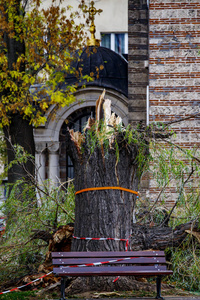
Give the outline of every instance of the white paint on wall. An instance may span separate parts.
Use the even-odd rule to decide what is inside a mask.
[[[128,0],[99,0],[95,1],[95,6],[97,10],[101,9],[104,11],[100,14],[95,15],[96,34],[96,38],[100,40],[100,33],[102,32],[106,33],[107,32],[111,33],[112,31],[113,33],[120,32],[118,33],[123,32],[123,33],[128,32]],[[69,5],[73,7],[72,11],[74,11],[78,10],[78,5],[80,4],[80,0],[65,0],[62,5],[63,6],[67,7]],[[43,0],[42,2],[42,6],[45,7],[49,6],[52,2],[52,0]],[[84,22],[83,18],[78,19],[78,18],[74,21],[78,23],[80,22]],[[86,26],[86,30],[87,30],[89,35],[89,26]],[[87,5],[90,1],[86,0]],[[69,13],[70,15],[70,10]]]

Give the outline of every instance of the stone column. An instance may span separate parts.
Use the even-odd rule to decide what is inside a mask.
[[[48,178],[50,182],[50,187],[57,186],[58,186],[59,181],[60,177],[59,158],[59,151],[58,153],[59,147],[59,142],[49,142],[47,145],[49,153],[49,165]]]
[[[46,143],[42,142],[36,142],[35,145],[35,159],[36,169],[35,167],[36,180],[39,188],[40,186],[41,190],[43,187],[43,183],[46,178],[46,167],[45,169],[46,157],[45,153],[46,147]],[[41,205],[41,198],[42,194],[40,190],[38,189],[37,188],[37,193],[38,205]]]
[[[44,152],[46,148],[46,143],[42,142],[36,142],[35,144],[35,148],[36,152],[35,155],[36,173],[36,178],[39,184],[43,182],[45,179],[45,165],[46,161],[45,152]]]

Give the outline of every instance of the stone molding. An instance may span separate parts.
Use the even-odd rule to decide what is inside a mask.
[[[47,119],[46,123],[39,127],[34,129],[34,135],[35,143],[45,142],[49,144],[59,141],[60,130],[65,120],[75,111],[86,107],[95,106],[96,101],[101,94],[104,89],[97,87],[86,87],[88,88],[78,90],[75,94],[77,100],[69,106],[59,109],[55,111],[55,106],[52,106],[49,110],[47,116],[46,114]],[[107,89],[105,98],[110,99],[112,103],[111,106],[112,110],[119,116],[121,117],[124,124],[126,127],[128,124],[128,99],[123,95],[115,91]]]

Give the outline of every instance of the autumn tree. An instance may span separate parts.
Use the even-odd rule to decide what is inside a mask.
[[[71,64],[74,59],[76,50],[83,47],[85,36],[83,29],[84,25],[73,20],[80,18],[80,12],[72,12],[70,7],[65,4],[63,0],[58,1],[52,0],[51,4],[46,7],[42,6],[42,1],[38,0],[0,0],[0,76],[1,80],[0,91],[0,125],[3,129],[7,145],[8,162],[12,162],[15,157],[14,145],[21,145],[23,149],[34,156],[33,126],[37,126],[45,121],[45,113],[51,105],[58,107],[68,105],[74,101],[73,94],[77,86],[70,86],[66,85],[64,90],[59,89],[59,84],[64,81],[67,73],[75,72],[71,66]],[[28,161],[25,166],[25,170],[14,163],[8,174],[8,182],[11,183],[22,177],[26,177],[26,171],[34,174],[34,164]],[[83,1],[79,8],[84,7]]]

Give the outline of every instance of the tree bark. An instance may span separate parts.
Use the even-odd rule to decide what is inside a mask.
[[[35,148],[33,134],[33,129],[32,125],[30,125],[28,121],[23,119],[22,115],[15,114],[17,115],[13,115],[9,126],[4,127],[4,133],[6,140],[7,149],[8,163],[12,162],[15,158],[15,152],[13,146],[18,145],[22,146],[24,150],[33,156],[35,155]],[[28,180],[30,175],[34,175],[35,166],[33,160],[29,160],[24,164],[13,164],[11,168],[8,171],[8,183],[14,183],[18,180],[24,178]]]
[[[138,187],[139,177],[137,171],[138,166],[136,160],[137,151],[135,147],[130,147],[124,140],[123,135],[118,135],[117,140],[119,147],[119,161],[117,161],[116,150],[112,147],[107,149],[99,147],[95,148],[93,153],[91,154],[87,141],[87,133],[85,141],[82,146],[82,154],[71,139],[68,131],[67,142],[68,152],[74,164],[75,176],[75,190],[78,191],[86,188],[99,187],[104,187],[117,186],[130,189],[137,191]],[[128,239],[132,232],[133,211],[136,199],[136,195],[120,190],[98,190],[85,192],[76,195],[75,210],[75,224],[74,233],[75,237],[108,238]],[[125,242],[109,240],[99,241],[92,240],[90,241],[73,239],[72,246],[72,251],[110,251],[125,250]]]
[[[16,113],[13,113],[10,117],[10,124],[4,127],[4,133],[6,140],[7,147],[8,163],[12,162],[15,158],[15,153],[13,147],[15,144],[22,146],[24,150],[33,156],[35,155],[35,150],[33,132],[33,126],[29,124],[30,120],[23,118],[22,114],[18,113],[16,108]],[[14,29],[12,30],[15,32],[11,32],[7,27],[4,34],[4,39],[6,44],[8,61],[8,69],[12,71],[19,57],[25,56],[25,41],[21,38],[21,34]],[[15,183],[19,179],[28,178],[28,173],[34,176],[35,167],[33,162],[27,161],[22,168],[22,165],[13,164],[12,168],[8,172],[8,183]],[[24,16],[24,10],[22,9],[21,0],[17,0],[14,4],[18,16]],[[25,64],[22,59],[19,68],[19,72],[25,72]],[[4,90],[4,95],[12,95],[13,91],[8,88]],[[22,82],[16,79],[16,84],[20,90]],[[18,20],[16,17],[13,22],[17,29],[18,27]],[[5,9],[6,11],[6,6],[11,4],[5,2]],[[9,18],[9,16],[6,17]]]
[[[140,250],[154,249],[155,250],[164,250],[169,247],[178,247],[184,240],[188,234],[186,231],[187,230],[199,231],[199,225],[197,222],[193,223],[192,221],[187,223],[178,225],[174,229],[170,227],[166,227],[154,226],[152,227],[139,225],[138,223],[133,226],[133,233],[131,236],[129,241],[131,250],[135,251]]]

